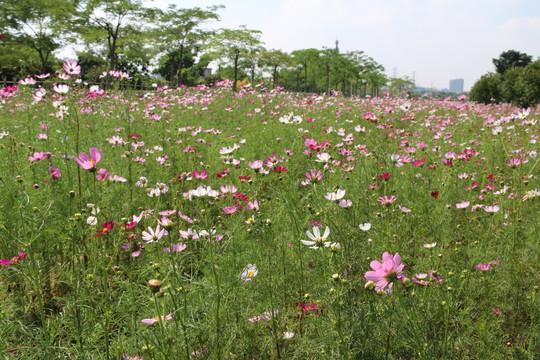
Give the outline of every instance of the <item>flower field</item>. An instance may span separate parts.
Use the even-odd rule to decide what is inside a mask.
[[[135,91],[123,86],[128,74],[104,73],[113,85],[105,90],[76,81],[76,64],[68,63],[60,83],[40,88],[30,81],[0,91],[0,351],[5,359],[493,359],[534,359],[540,352],[539,326],[540,194],[538,147],[540,108],[522,109],[507,105],[481,105],[458,99],[390,97],[366,98],[287,93],[258,86],[233,93],[227,81],[206,87]]]

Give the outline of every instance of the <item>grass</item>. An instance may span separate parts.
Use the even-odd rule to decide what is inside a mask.
[[[35,89],[24,87],[2,98],[0,113],[0,258],[5,260],[0,268],[0,352],[7,358],[44,359],[113,359],[141,357],[148,359],[341,359],[435,359],[534,359],[539,352],[538,197],[538,107],[528,113],[509,105],[480,105],[462,100],[388,97],[369,99],[301,95],[246,88],[234,95],[226,85],[175,90],[163,88],[143,93],[112,89],[103,96],[90,96],[82,85],[72,83],[64,96],[49,90],[39,103],[31,99]],[[390,292],[365,281],[372,261],[381,261],[384,252],[401,255],[403,271],[387,277],[394,282]],[[329,228],[328,247],[313,249],[303,244],[314,227]],[[99,148],[103,156],[90,172],[77,164],[73,158]],[[265,161],[262,173],[249,165],[256,160]],[[312,169],[323,177],[306,183]],[[61,175],[53,180],[50,167],[56,167]],[[385,206],[382,197],[397,199]]]

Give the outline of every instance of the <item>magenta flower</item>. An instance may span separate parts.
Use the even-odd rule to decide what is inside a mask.
[[[0,259],[0,265],[5,266],[7,266],[12,265],[17,263],[21,260],[27,256],[27,254],[22,252],[20,252],[19,255],[14,257],[10,259]]]
[[[50,166],[48,170],[49,170],[50,173],[53,180],[57,180],[61,175],[61,173],[59,169],[53,166]]]
[[[364,276],[366,280],[375,282],[375,291],[383,291],[387,285],[389,289],[391,289],[395,280],[401,280],[406,277],[401,272],[405,265],[401,263],[401,258],[399,254],[391,255],[387,252],[385,252],[382,257],[383,262],[382,263],[376,260],[373,261],[369,264],[373,271],[367,271]]]
[[[482,264],[480,262],[477,266],[476,264],[476,269],[480,271],[487,271],[491,269],[491,265],[490,263],[486,264]]]
[[[90,157],[89,157],[84,153],[80,153],[79,157],[74,159],[83,169],[91,171],[96,171],[96,165],[98,164],[102,157],[102,152],[100,148],[99,152],[96,148],[90,148],[89,153],[90,151]]]

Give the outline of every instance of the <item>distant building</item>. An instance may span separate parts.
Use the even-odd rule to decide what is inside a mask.
[[[453,79],[455,80],[450,80],[449,85],[449,92],[454,93],[459,93],[463,92],[464,88],[464,79]]]
[[[205,68],[204,71],[203,75],[204,77],[212,75],[212,68]]]

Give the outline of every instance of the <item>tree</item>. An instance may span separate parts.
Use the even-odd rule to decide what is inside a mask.
[[[509,51],[502,52],[499,58],[492,59],[494,66],[495,64],[496,72],[502,75],[509,69],[517,67],[524,67],[528,65],[532,61],[532,57],[524,53],[519,52],[515,50],[507,50]]]
[[[203,41],[211,32],[199,28],[203,23],[213,20],[221,20],[216,12],[224,6],[213,6],[209,7],[205,10],[198,7],[190,9],[179,9],[174,5],[169,5],[168,11],[157,11],[158,27],[153,30],[154,40],[157,44],[159,53],[165,52],[170,59],[169,63],[171,66],[171,81],[176,78],[178,87],[181,83],[181,76],[184,65],[184,53],[187,48],[192,52],[195,45]]]
[[[280,50],[263,50],[260,55],[260,61],[262,66],[270,69],[272,74],[273,87],[274,89],[277,85],[279,69],[286,68],[292,65],[292,60],[290,56],[286,53]]]
[[[121,42],[127,38],[132,38],[140,37],[144,34],[143,29],[146,19],[153,14],[154,9],[143,8],[140,0],[81,0],[78,7],[74,30],[82,36],[87,42],[103,46],[104,41],[110,70],[118,70],[118,56],[119,50],[125,45]]]
[[[41,72],[44,73],[48,70],[49,63],[52,53],[61,47],[66,36],[65,23],[73,13],[74,9],[70,0],[5,0],[0,3],[0,22],[7,31],[8,35],[7,38],[9,42],[13,42],[30,49],[36,53],[39,57],[41,65]]]
[[[233,65],[234,70],[233,91],[237,91],[237,84],[239,64],[239,60],[248,55],[252,51],[258,48],[261,48],[260,31],[248,29],[244,26],[242,26],[238,29],[233,30],[229,29],[220,29],[212,38],[207,48],[210,54],[218,61],[224,60],[226,62]]]
[[[498,73],[488,73],[484,75],[475,83],[471,89],[470,96],[471,100],[487,104],[501,101],[502,97],[501,84],[501,75]]]
[[[312,48],[308,49],[296,50],[291,53],[291,54],[295,62],[303,68],[304,72],[304,92],[307,92],[308,84],[308,67],[310,67],[318,62],[320,54],[319,50]]]
[[[538,61],[533,62],[526,66],[520,74],[519,79],[519,84],[522,84],[522,94],[518,99],[517,104],[523,107],[535,106],[540,103],[540,60],[536,60]]]

